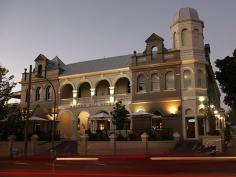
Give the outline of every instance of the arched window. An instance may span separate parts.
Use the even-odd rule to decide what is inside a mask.
[[[81,84],[78,90],[78,95],[77,93],[78,98],[83,97],[90,97],[91,95],[90,91],[91,87],[89,83],[87,82],[85,82]]]
[[[169,89],[175,89],[175,81],[174,72],[172,71],[168,71],[165,76],[165,85],[166,87],[164,88]]]
[[[63,86],[61,90],[61,99],[66,99],[73,98],[73,86],[71,84],[67,84]]]
[[[118,79],[115,85],[115,94],[125,94],[130,93],[130,82],[128,78],[123,77],[119,79]]]
[[[173,37],[173,48],[177,48],[177,39],[176,32],[174,32]]]
[[[96,96],[103,96],[111,94],[109,92],[110,83],[109,85],[109,82],[107,80],[103,80],[99,82],[96,87]]]
[[[40,75],[42,75],[42,65],[40,65],[42,64],[38,65],[38,70],[37,74]]]
[[[25,93],[26,94],[25,97],[25,102],[27,102],[28,98],[28,88]]]
[[[187,46],[188,44],[188,30],[187,29],[183,29],[181,33],[181,38],[182,46]]]
[[[152,49],[151,54],[151,58],[152,60],[157,59],[157,57],[158,47],[156,46],[155,45]]]
[[[151,79],[151,90],[154,91],[159,91],[160,89],[160,78],[158,74],[159,73],[154,73],[156,74],[152,74]]]
[[[191,87],[191,71],[189,70],[185,70],[183,73],[183,82],[184,88],[188,88]]]
[[[51,86],[47,86],[46,89],[45,100],[50,100],[51,99],[50,90]]]
[[[40,99],[40,88],[39,86],[36,90],[35,95],[35,101],[41,100]]]
[[[204,88],[205,84],[204,83],[204,76],[203,71],[199,69],[198,71],[197,69],[197,87],[202,88]]]
[[[196,47],[200,46],[199,45],[199,39],[200,35],[199,34],[199,30],[198,29],[194,29],[193,32],[193,40]]]
[[[146,89],[145,84],[145,78],[143,74],[142,74],[138,76],[137,81],[137,90],[138,92],[143,91],[147,90]]]

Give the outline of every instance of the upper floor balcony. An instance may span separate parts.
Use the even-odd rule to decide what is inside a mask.
[[[77,90],[73,90],[73,86],[71,84],[67,84],[62,87],[60,91],[59,106],[62,107],[68,107],[72,106],[85,107],[96,106],[113,105],[116,101],[120,100],[125,104],[130,104],[131,102],[131,94],[130,81],[126,78],[121,78],[116,82],[115,86],[110,86],[109,82],[106,80],[102,80],[96,84],[95,88],[91,87],[90,83],[86,82],[85,82],[78,86]]]
[[[60,107],[67,107],[74,106],[83,107],[100,106],[109,105],[113,105],[116,101],[121,100],[123,104],[130,104],[131,102],[131,94],[129,93],[125,94],[117,94],[113,96],[109,95],[101,96],[85,97],[79,98],[72,98],[60,99],[59,104]]]

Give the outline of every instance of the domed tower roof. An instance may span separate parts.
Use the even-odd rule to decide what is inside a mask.
[[[197,21],[202,22],[199,18],[198,12],[193,8],[187,7],[183,8],[181,8],[176,14],[173,20],[172,25],[176,24],[175,23],[184,21],[189,20]]]

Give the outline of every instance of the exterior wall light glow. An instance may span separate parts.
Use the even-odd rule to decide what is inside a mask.
[[[211,104],[210,107],[212,109],[216,108],[215,107],[215,106]]]
[[[175,106],[170,106],[168,109],[169,113],[172,114],[176,114],[177,112],[177,107]]]
[[[143,112],[141,111],[145,112],[145,109],[141,106],[137,108],[136,112]]]
[[[205,107],[205,105],[204,104],[200,104],[199,107],[199,109],[204,109]]]
[[[214,112],[215,115],[219,113],[218,112],[216,109]]]
[[[203,96],[199,96],[198,100],[201,102],[205,101],[206,98]]]

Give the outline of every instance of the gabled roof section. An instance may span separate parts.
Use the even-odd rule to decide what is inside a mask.
[[[44,60],[48,60],[48,58],[42,54],[39,54],[34,61]]]
[[[154,33],[153,33],[150,37],[145,40],[146,43],[149,43],[155,41],[163,41],[165,40],[161,37]]]
[[[61,68],[65,67],[65,65],[58,56],[55,56],[51,61],[50,59],[50,63],[55,67],[59,67]]]
[[[81,62],[65,65],[64,70],[60,75],[61,76],[65,76],[77,74],[88,73],[94,72],[101,71],[116,69],[130,67],[132,62],[132,54],[128,55],[118,56],[106,58],[93,60],[89,60],[87,61]]]

